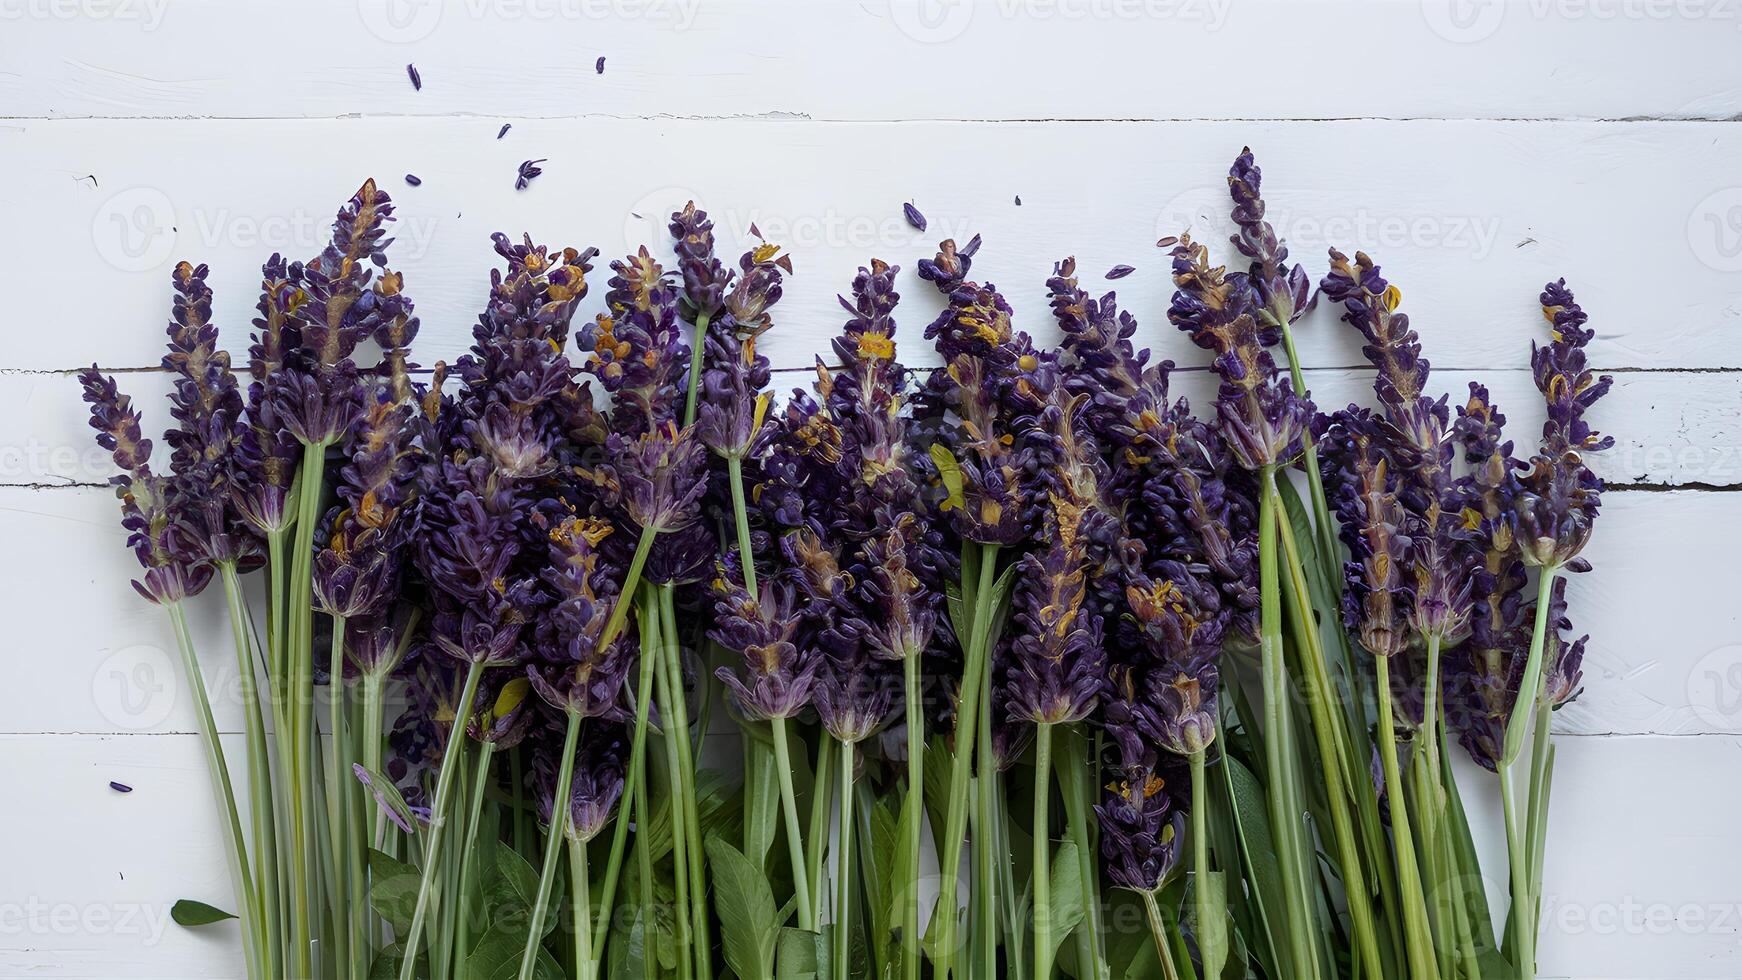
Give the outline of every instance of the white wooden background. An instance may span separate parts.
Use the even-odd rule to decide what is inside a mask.
[[[927,364],[918,335],[937,303],[910,270],[945,235],[985,234],[980,270],[1009,292],[1027,329],[1051,339],[1042,283],[1053,259],[1075,253],[1089,279],[1119,261],[1138,267],[1118,290],[1144,323],[1140,339],[1191,368],[1204,362],[1163,319],[1169,285],[1155,238],[1188,227],[1211,244],[1225,241],[1224,170],[1243,143],[1258,150],[1274,221],[1317,279],[1327,245],[1373,252],[1399,287],[1446,390],[1486,378],[1521,443],[1531,441],[1542,416],[1526,370],[1528,341],[1544,333],[1534,298],[1543,281],[1564,274],[1593,318],[1593,360],[1618,382],[1593,419],[1620,443],[1595,465],[1613,483],[1590,555],[1598,570],[1571,585],[1572,616],[1592,637],[1584,698],[1555,717],[1560,753],[1547,872],[1544,975],[1595,978],[1742,977],[1742,646],[1733,555],[1742,550],[1742,110],[1742,10],[1736,0],[986,0],[453,0],[0,0],[0,624],[0,977],[183,978],[238,976],[233,937],[166,924],[174,898],[227,896],[217,828],[167,625],[125,585],[132,569],[70,371],[94,361],[117,372],[161,426],[164,379],[156,372],[174,260],[210,262],[218,320],[239,349],[266,253],[312,254],[337,204],[372,174],[400,204],[396,258],[423,315],[422,362],[462,350],[492,262],[488,234],[497,229],[614,253],[665,236],[658,218],[692,196],[715,213],[733,255],[752,221],[796,256],[770,353],[794,384],[840,323],[832,297],[872,254],[904,265],[906,360]],[[1369,379],[1349,330],[1322,309],[1299,332],[1321,405],[1364,397]],[[196,618],[225,731],[237,730],[233,671],[219,611],[206,602]],[[1499,812],[1488,779],[1468,773],[1472,808]],[[516,164],[548,157],[543,178],[515,193]],[[900,220],[909,199],[932,219],[928,236]],[[1504,861],[1493,853],[1490,889],[1503,889]],[[1180,375],[1187,391],[1208,391],[1202,372]]]

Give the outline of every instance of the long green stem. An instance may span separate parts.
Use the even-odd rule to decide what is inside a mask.
[[[993,752],[991,711],[981,711],[976,728],[976,744],[972,864],[975,884],[970,894],[970,921],[974,934],[976,975],[990,975],[996,964],[996,914],[997,888],[994,865],[998,855],[993,843],[995,802],[992,797],[997,767]],[[982,673],[980,698],[983,704],[990,704],[992,696],[990,670]]]
[[[597,964],[592,944],[591,925],[590,879],[588,867],[588,842],[570,838],[568,845],[573,931],[575,936],[577,969],[581,980],[592,980],[597,974]]]
[[[688,702],[683,685],[682,650],[676,624],[674,586],[666,582],[658,588],[659,611],[662,635],[665,639],[666,668],[673,679],[674,695],[671,706],[675,714],[674,725],[682,735],[677,744],[680,771],[683,776],[682,815],[688,855],[690,916],[696,955],[696,975],[703,980],[712,980],[712,949],[706,893],[705,861],[701,836],[696,781],[697,769],[694,759],[695,748],[691,738]]]
[[[1305,471],[1313,510],[1314,528],[1318,538],[1315,545],[1327,578],[1334,583],[1338,580],[1338,544],[1325,493],[1314,439],[1310,432],[1302,435],[1302,467]],[[1272,312],[1280,326],[1289,366],[1293,389],[1303,398],[1311,396],[1306,383],[1289,322],[1293,314],[1292,301],[1278,297],[1273,302]]]
[[[995,843],[997,881],[996,888],[1003,941],[1005,946],[1005,967],[1010,980],[1027,980],[1028,960],[1022,953],[1022,942],[1024,931],[1021,926],[1020,895],[1015,886],[1014,857],[1010,843],[1009,826],[1011,818],[1008,812],[1003,774],[994,769],[990,797],[994,808],[993,839]]]
[[[421,879],[413,916],[408,931],[401,944],[404,952],[398,980],[411,980],[415,976],[419,947],[441,856],[441,845],[448,818],[448,803],[465,734],[466,724],[484,669],[480,661],[469,664],[438,772],[436,788],[421,870]]]
[[[1048,825],[1050,797],[1052,724],[1043,722],[1037,725],[1035,746],[1036,766],[1032,822],[1033,846],[1034,944],[1035,980],[1051,980],[1054,955],[1054,944],[1052,938],[1052,912],[1050,902],[1050,861],[1051,841]]]
[[[233,636],[244,714],[250,807],[250,841],[253,858],[253,881],[259,915],[260,954],[269,976],[277,972],[282,953],[280,935],[277,929],[280,913],[278,897],[277,852],[269,754],[257,680],[254,643],[247,628],[247,614],[235,562],[219,562]]]
[[[583,719],[578,712],[568,710],[565,738],[560,761],[553,807],[539,881],[529,922],[527,941],[519,967],[518,980],[528,980],[532,975],[542,943],[545,921],[549,910],[550,896],[558,858],[563,853],[563,843],[567,836],[572,812],[569,802],[572,792],[575,755]]]
[[[1312,611],[1311,593],[1299,547],[1275,486],[1273,506],[1289,592],[1291,623],[1304,666],[1309,711],[1321,759],[1321,766],[1357,952],[1368,975],[1382,978],[1383,970],[1365,868],[1355,835],[1355,816],[1350,812],[1346,780],[1351,779],[1352,765],[1348,752],[1349,734],[1340,727],[1338,715],[1331,710],[1334,697],[1325,653]]]
[[[645,777],[645,763],[650,706],[653,694],[655,659],[644,647],[640,660],[629,766],[625,774],[625,787],[621,795],[604,877],[602,881],[599,909],[594,929],[594,948],[601,951],[606,941],[625,852],[632,803],[641,796]],[[637,832],[638,839],[644,837],[645,823],[641,823]],[[646,821],[646,814],[638,812],[636,820]]]
[[[459,853],[461,864],[458,892],[459,912],[459,924],[455,932],[453,962],[463,964],[470,951],[469,942],[473,927],[473,895],[472,882],[475,868],[482,857],[475,852],[484,797],[490,782],[490,767],[496,747],[495,741],[482,741],[473,777],[465,831],[464,844]]]
[[[836,805],[838,816],[838,845],[835,857],[835,900],[833,912],[833,939],[831,952],[834,959],[834,980],[849,980],[851,959],[850,941],[853,852],[852,848],[855,748],[853,742],[842,742],[838,797]]]
[[[940,980],[951,975],[957,953],[957,928],[956,897],[962,846],[966,830],[967,796],[973,751],[969,733],[976,731],[984,673],[992,640],[990,625],[999,545],[983,544],[980,548],[980,562],[977,574],[974,621],[976,625],[968,651],[961,682],[956,721],[959,736],[952,762],[950,793],[946,810],[945,833],[940,871],[939,915],[944,916],[939,932],[937,975]]]
[[[334,617],[329,658],[329,682],[330,762],[326,770],[328,839],[335,892],[330,912],[334,954],[347,976],[354,971],[356,958],[352,946],[354,938],[351,927],[349,875],[351,855],[346,789],[353,782],[346,757],[346,688],[343,673],[344,618]]]
[[[692,338],[684,418],[684,426],[688,426],[696,420],[699,383],[702,371],[706,337],[710,318],[709,314],[702,312],[697,315]]]
[[[815,915],[808,884],[805,880],[805,854],[792,777],[793,771],[788,732],[788,720],[782,716],[770,720],[775,752],[777,781],[779,786],[790,860],[792,866],[799,928],[808,931],[815,931]]]
[[[312,963],[316,899],[320,886],[313,857],[316,850],[315,789],[310,754],[314,744],[313,717],[312,615],[311,594],[313,541],[321,503],[327,442],[306,443],[298,478],[298,512],[291,555],[291,584],[285,599],[286,636],[284,693],[289,697],[288,715],[291,747],[291,791],[293,795],[293,853],[291,866],[301,880],[293,883],[292,936],[294,963],[299,977],[314,976]]]
[[[193,695],[200,735],[215,798],[220,806],[225,829],[226,855],[237,894],[245,960],[250,978],[259,980],[265,976],[260,959],[261,922],[255,900],[255,887],[249,869],[247,851],[232,782],[184,610],[179,601],[164,604],[177,638],[188,685]]]
[[[823,885],[823,872],[824,856],[829,836],[830,784],[829,775],[833,767],[833,757],[836,741],[824,732],[819,737],[815,759],[812,797],[806,837],[806,881],[811,891],[813,908],[817,913],[819,924],[821,919],[821,911],[827,898]]]
[[[686,794],[686,781],[679,756],[679,744],[687,744],[688,734],[678,728],[676,704],[681,698],[665,651],[673,640],[657,628],[651,632],[650,645],[657,652],[656,683],[661,706],[662,732],[668,789],[668,811],[672,850],[675,909],[672,917],[678,980],[689,980],[693,963],[692,908],[689,892],[691,861],[700,858],[690,852],[686,812],[682,799]],[[657,615],[659,603],[656,587],[648,586],[643,589],[643,601]]]
[[[382,773],[382,742],[384,735],[384,672],[367,668],[362,676],[362,729],[360,733],[363,764],[374,779]],[[366,810],[367,817],[365,825],[367,837],[372,847],[381,847],[381,825],[384,821],[378,807],[370,806]]]
[[[1418,859],[1411,832],[1407,796],[1399,769],[1394,734],[1389,657],[1376,657],[1380,752],[1390,810],[1406,927],[1405,946],[1413,980],[1431,980],[1438,975],[1432,935],[1426,916],[1426,907],[1420,879]]]
[[[1514,949],[1521,980],[1532,980],[1535,974],[1535,942],[1537,911],[1531,880],[1531,856],[1528,841],[1531,814],[1525,809],[1534,806],[1534,800],[1519,801],[1512,768],[1520,753],[1526,733],[1531,731],[1531,710],[1544,711],[1540,702],[1544,678],[1543,658],[1550,613],[1553,584],[1559,572],[1556,566],[1546,566],[1540,569],[1536,609],[1531,643],[1512,713],[1508,720],[1501,756],[1497,763],[1506,818],[1509,859],[1512,882],[1512,907],[1510,922],[1513,929]]]
[[[1263,694],[1265,764],[1270,814],[1286,896],[1287,938],[1301,980],[1317,977],[1319,964],[1314,933],[1307,914],[1311,906],[1310,892],[1302,878],[1305,870],[1302,845],[1301,809],[1295,789],[1289,700],[1291,696],[1281,639],[1281,596],[1279,587],[1277,494],[1274,487],[1275,466],[1266,466],[1261,470],[1259,537],[1261,640],[1260,648]]]
[[[1179,973],[1174,961],[1164,920],[1154,891],[1140,891],[1143,900],[1153,940],[1157,948],[1158,956],[1163,967],[1165,980],[1179,980]]]
[[[901,937],[905,980],[918,980],[920,973],[919,901],[918,882],[921,857],[924,783],[924,721],[920,672],[921,651],[910,651],[903,661],[907,754],[907,792],[905,806],[906,839],[903,843],[908,879],[897,883],[904,898]]]
[[[1220,930],[1214,930],[1208,924],[1213,916],[1220,918],[1225,914],[1224,910],[1213,906],[1207,885],[1210,872],[1207,832],[1207,791],[1205,771],[1206,750],[1199,750],[1189,756],[1191,785],[1191,825],[1194,883],[1194,912],[1198,946],[1205,962],[1220,962],[1220,957],[1206,948],[1207,937],[1220,934]]]
[[[741,570],[747,593],[754,598],[759,595],[742,473],[742,460],[735,456],[727,456],[728,479],[735,520],[734,520],[740,557]]]
[[[1069,835],[1076,847],[1079,877],[1085,909],[1083,927],[1077,930],[1079,960],[1094,978],[1106,978],[1111,971],[1103,945],[1104,939],[1099,870],[1092,838],[1093,825],[1088,774],[1090,763],[1090,744],[1081,729],[1074,726],[1064,733],[1064,751],[1056,754],[1061,790],[1065,804]],[[982,712],[982,719],[991,716],[988,710]]]

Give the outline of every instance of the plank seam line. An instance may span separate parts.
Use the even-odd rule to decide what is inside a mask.
[[[593,113],[520,116],[463,111],[422,113],[358,112],[316,116],[181,114],[31,116],[25,115],[0,115],[0,122],[120,122],[143,121],[296,122],[383,120],[440,120],[575,121],[600,120],[645,122],[672,122],[777,121],[831,124],[1089,124],[1314,123],[1379,122],[1418,123],[1503,123],[1682,124],[1733,123],[1742,121],[1742,114],[1711,115],[1551,116],[1398,116],[1376,115],[1325,116],[1069,117],[892,117],[862,118],[819,116],[797,111],[772,109],[755,112],[719,114],[653,113],[649,114]]]

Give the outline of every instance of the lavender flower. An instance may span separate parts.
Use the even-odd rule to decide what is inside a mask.
[[[1266,207],[1261,195],[1261,172],[1249,148],[1244,148],[1229,171],[1228,183],[1234,201],[1233,218],[1240,231],[1230,239],[1236,249],[1251,261],[1246,277],[1257,297],[1255,315],[1261,326],[1261,343],[1272,347],[1280,340],[1283,326],[1294,322],[1312,307],[1313,299],[1309,299],[1310,279],[1299,263],[1291,267],[1286,264],[1288,250],[1265,218]]]
[[[1109,878],[1115,886],[1150,893],[1166,882],[1178,865],[1180,840],[1184,832],[1184,814],[1173,811],[1154,749],[1148,748],[1134,730],[1126,729],[1108,730],[1118,748],[1117,780],[1108,784],[1104,801],[1094,807],[1101,827],[1101,850]]]
[[[1039,724],[1073,723],[1090,716],[1105,684],[1106,663],[1100,618],[1086,600],[1087,542],[1082,535],[1084,513],[1073,503],[1056,496],[1041,535],[1046,547],[1022,557],[1015,618],[1021,629],[1012,643],[1008,708],[1014,716]]]
[[[1391,472],[1382,424],[1371,413],[1353,406],[1332,415],[1323,445],[1326,482],[1330,488],[1341,525],[1341,537],[1350,550],[1350,560],[1344,564],[1348,587],[1344,595],[1344,625],[1356,632],[1363,647],[1375,656],[1394,657],[1409,647],[1407,617],[1413,598],[1402,572],[1410,567],[1412,543],[1405,529],[1406,516],[1398,499],[1397,477]]]
[[[776,579],[763,579],[758,597],[747,592],[734,564],[723,564],[713,586],[717,623],[709,635],[713,641],[742,658],[743,675],[727,667],[717,668],[716,677],[725,685],[738,712],[756,721],[792,717],[809,703],[818,667],[818,653],[794,643],[800,625],[794,586]]]
[[[1543,393],[1548,410],[1541,448],[1532,460],[1516,505],[1517,535],[1526,564],[1581,571],[1587,566],[1578,558],[1591,534],[1603,485],[1584,462],[1582,454],[1612,448],[1614,440],[1592,431],[1583,414],[1611,388],[1610,376],[1596,377],[1587,366],[1586,348],[1595,331],[1584,328],[1587,318],[1562,280],[1548,284],[1541,295],[1544,317],[1553,324],[1552,339],[1547,346],[1532,345],[1532,369],[1538,389]]]
[[[542,576],[558,600],[547,616],[548,634],[541,640],[539,661],[528,666],[528,675],[539,696],[558,710],[584,718],[595,717],[619,719],[624,715],[620,703],[633,652],[629,635],[621,634],[606,645],[603,631],[619,598],[605,591],[621,572],[603,561],[599,546],[613,531],[610,524],[601,520],[569,517],[549,530],[549,564]]]

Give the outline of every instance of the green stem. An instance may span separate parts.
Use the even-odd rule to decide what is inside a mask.
[[[1280,498],[1280,491],[1273,487],[1273,510],[1277,518],[1278,538],[1287,575],[1292,629],[1304,664],[1310,716],[1321,759],[1321,766],[1356,947],[1366,973],[1375,978],[1384,976],[1365,868],[1356,840],[1354,815],[1350,812],[1345,780],[1353,770],[1347,749],[1349,739],[1331,710],[1334,696],[1323,646],[1312,612],[1311,594],[1301,553]]]
[[[904,896],[901,936],[905,980],[918,980],[920,973],[919,901],[918,882],[921,857],[924,783],[924,721],[920,672],[921,650],[909,651],[903,661],[907,754],[907,788],[905,801],[907,838],[904,842],[908,880],[897,883]]]
[[[576,966],[581,980],[590,980],[597,975],[597,967],[592,942],[591,927],[590,881],[588,867],[588,842],[571,838],[567,843],[569,857],[571,900],[574,932],[576,944]]]
[[[994,864],[997,854],[992,842],[995,833],[993,821],[994,803],[992,796],[997,767],[992,742],[991,711],[981,711],[976,728],[976,745],[972,866],[976,885],[970,896],[970,923],[974,932],[976,975],[990,975],[996,964],[996,914],[997,889]],[[981,678],[980,695],[982,704],[991,704],[991,671],[984,671]]]
[[[415,975],[420,940],[428,913],[433,884],[437,876],[444,829],[448,819],[448,801],[457,768],[456,764],[465,735],[466,723],[484,669],[482,663],[474,662],[469,664],[439,769],[422,865],[420,886],[410,926],[401,944],[404,953],[398,980],[411,980]]]
[[[966,830],[967,796],[973,751],[968,734],[977,730],[982,682],[992,641],[990,625],[999,545],[983,544],[980,548],[974,619],[976,626],[969,647],[961,683],[956,722],[959,735],[952,761],[950,793],[946,810],[945,835],[940,871],[939,914],[944,917],[939,932],[937,977],[941,980],[951,975],[957,951],[956,930],[957,926],[956,897],[962,846]]]
[[[453,962],[463,964],[470,952],[470,937],[472,933],[473,872],[481,856],[474,853],[486,789],[490,782],[490,767],[497,743],[491,741],[482,741],[472,786],[463,846],[459,854],[461,865],[458,891],[459,911],[459,925],[455,932]]]
[[[1290,690],[1281,639],[1281,597],[1279,585],[1277,493],[1275,489],[1275,468],[1272,464],[1261,469],[1259,536],[1259,558],[1261,609],[1261,658],[1264,721],[1263,732],[1270,812],[1285,892],[1286,935],[1297,971],[1303,980],[1317,977],[1319,964],[1314,933],[1308,915],[1312,899],[1303,879],[1305,867],[1301,841],[1301,808],[1295,789],[1289,708]]]
[[[692,908],[689,892],[691,855],[688,845],[687,820],[682,799],[686,792],[686,781],[679,758],[679,745],[688,741],[688,734],[678,728],[676,703],[681,697],[671,676],[671,665],[664,654],[672,639],[664,635],[653,615],[645,616],[653,627],[647,639],[657,658],[656,683],[662,711],[661,733],[665,743],[665,759],[669,798],[668,811],[672,850],[675,908],[673,918],[678,980],[689,980],[694,954],[692,935]],[[655,586],[644,586],[642,602],[657,615],[660,603]]]
[[[1390,811],[1406,928],[1406,949],[1411,975],[1416,980],[1430,980],[1438,976],[1431,930],[1426,918],[1425,900],[1422,892],[1417,855],[1411,832],[1406,793],[1398,766],[1392,706],[1389,657],[1376,657],[1380,746],[1380,753]]]
[[[850,945],[852,883],[851,879],[854,788],[854,743],[842,741],[839,789],[836,807],[839,825],[835,872],[836,897],[833,912],[833,934],[832,953],[834,960],[835,980],[849,980],[851,955]]]
[[[530,980],[541,948],[557,861],[570,825],[571,809],[568,804],[572,791],[575,756],[583,719],[579,712],[567,711],[565,739],[560,759],[553,807],[539,881],[529,922],[527,942],[524,948],[518,974],[519,980]]]
[[[225,826],[226,856],[239,903],[238,914],[249,978],[264,979],[260,945],[262,925],[254,899],[256,892],[249,869],[247,851],[232,782],[202,674],[182,604],[178,601],[164,604],[176,635],[189,688],[193,694],[201,741],[205,750],[208,772]]]
[[[1032,817],[1033,850],[1034,942],[1035,980],[1049,980],[1052,974],[1054,947],[1052,939],[1052,912],[1050,904],[1050,862],[1051,842],[1048,826],[1050,797],[1052,724],[1043,722],[1037,725],[1035,748],[1036,767]]]
[[[706,894],[705,858],[701,838],[696,782],[695,748],[691,738],[688,702],[683,685],[682,652],[676,624],[674,586],[665,582],[658,589],[659,611],[662,634],[665,638],[666,667],[673,679],[675,726],[682,735],[677,744],[680,769],[684,779],[683,806],[683,829],[686,839],[690,880],[688,889],[696,956],[696,975],[703,980],[712,980],[712,950]]]
[[[375,669],[365,670],[362,678],[363,692],[363,717],[361,734],[363,764],[373,778],[382,778],[382,741],[384,734],[384,675]],[[373,847],[380,848],[383,818],[378,807],[370,805],[366,809],[366,825],[367,837]]]
[[[799,928],[808,931],[815,931],[815,917],[808,883],[804,880],[805,866],[804,848],[792,777],[793,769],[788,737],[788,720],[783,717],[769,719],[773,736],[777,777],[780,793],[790,860],[793,871]]]
[[[1324,488],[1314,439],[1310,433],[1302,433],[1302,466],[1305,471],[1313,510],[1314,528],[1318,538],[1316,547],[1324,574],[1333,584],[1340,579],[1338,564],[1339,547]],[[1293,312],[1292,308],[1276,308],[1272,310],[1280,325],[1294,391],[1304,398],[1311,396],[1307,387],[1289,322]],[[1293,301],[1286,301],[1290,307]]]
[[[993,835],[997,860],[997,878],[996,891],[1000,908],[1007,975],[1014,980],[1027,980],[1028,961],[1022,954],[1022,941],[1025,931],[1021,928],[1020,895],[1015,886],[1014,859],[1010,843],[1009,826],[1010,818],[1007,808],[1003,774],[994,769],[991,796],[994,812]]]
[[[1061,789],[1065,803],[1069,834],[1076,847],[1079,876],[1085,908],[1083,926],[1076,931],[1080,963],[1092,964],[1093,976],[1103,978],[1111,974],[1103,943],[1103,923],[1099,871],[1092,839],[1093,821],[1090,808],[1090,781],[1086,778],[1090,763],[1088,741],[1079,727],[1073,726],[1064,733],[1065,749],[1057,758]],[[982,712],[982,719],[991,716],[988,710]]]
[[[353,952],[348,877],[351,861],[346,788],[352,780],[346,760],[346,687],[343,673],[344,651],[344,617],[334,617],[329,659],[329,681],[330,763],[326,771],[328,835],[335,893],[330,913],[334,954],[348,976],[354,968],[356,956]]]
[[[729,486],[734,513],[734,521],[740,558],[741,571],[747,593],[754,599],[759,596],[742,473],[742,460],[736,456],[727,456]]]
[[[313,976],[315,898],[320,887],[316,862],[310,860],[316,850],[315,789],[310,754],[314,742],[313,719],[312,613],[311,596],[313,541],[321,502],[327,442],[306,443],[298,479],[298,511],[291,557],[291,584],[285,599],[286,639],[284,692],[289,699],[288,714],[291,748],[291,791],[293,795],[293,868],[300,880],[293,883],[292,936],[297,977]]]
[[[818,910],[818,919],[826,898],[823,883],[823,860],[829,835],[830,783],[828,776],[833,767],[833,755],[836,741],[825,732],[819,735],[814,771],[813,788],[806,840],[806,880],[811,890],[813,909]]]
[[[616,822],[601,889],[600,904],[594,928],[594,948],[602,951],[605,944],[615,903],[615,897],[624,858],[630,823],[629,814],[634,801],[640,797],[645,779],[645,764],[649,711],[653,693],[655,659],[644,646],[641,652],[629,765],[625,775],[625,787],[620,797]],[[645,834],[637,830],[638,846]],[[637,814],[639,819],[647,819],[643,810]]]
[[[655,529],[644,528],[638,540],[636,548],[616,601],[601,635],[600,648],[608,647],[620,634],[639,586],[646,561],[658,533]]]
[[[1191,826],[1194,881],[1194,903],[1197,937],[1201,957],[1205,963],[1222,962],[1226,951],[1213,952],[1206,948],[1207,938],[1213,933],[1207,924],[1212,916],[1220,917],[1225,914],[1223,909],[1212,907],[1209,892],[1206,886],[1210,870],[1207,834],[1207,790],[1205,773],[1206,751],[1201,749],[1189,756],[1191,785]]]
[[[1520,753],[1525,735],[1531,728],[1530,715],[1533,707],[1539,711],[1544,681],[1543,659],[1554,579],[1558,576],[1558,566],[1542,566],[1539,575],[1537,602],[1531,644],[1511,716],[1508,720],[1501,756],[1497,763],[1506,818],[1513,900],[1510,920],[1514,933],[1514,947],[1521,980],[1531,980],[1535,974],[1535,940],[1537,912],[1530,871],[1532,859],[1528,842],[1529,815],[1520,807],[1512,768]],[[1525,807],[1533,806],[1533,800],[1524,800]]]
[[[260,914],[257,931],[261,939],[260,953],[269,976],[277,973],[281,955],[281,936],[276,927],[280,916],[276,854],[277,850],[269,755],[257,681],[254,641],[248,633],[246,609],[235,562],[218,562],[231,624],[244,710],[250,808],[250,841],[254,862],[253,868],[256,906]]]
[[[698,313],[694,327],[692,338],[684,418],[684,427],[688,426],[696,420],[699,383],[702,370],[706,336],[710,318],[709,313]]]
[[[1165,980],[1179,980],[1179,973],[1174,961],[1164,920],[1154,891],[1143,891],[1139,893],[1143,900],[1153,940],[1157,948],[1158,956],[1163,967]]]

